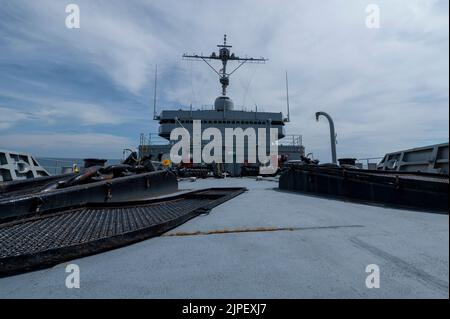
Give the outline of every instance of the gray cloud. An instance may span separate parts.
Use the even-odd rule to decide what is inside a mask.
[[[334,0],[325,2],[307,1],[183,1],[73,1],[81,6],[81,30],[69,30],[64,27],[64,1],[9,2],[10,6],[29,13],[17,32],[24,33],[22,38],[12,36],[5,38],[6,44],[14,53],[31,59],[48,58],[69,64],[73,58],[94,64],[118,86],[137,96],[151,96],[151,91],[154,65],[158,64],[160,71],[159,106],[192,104],[196,107],[211,103],[219,92],[217,76],[201,63],[182,61],[180,57],[184,51],[209,54],[221,40],[223,34],[227,33],[237,55],[265,56],[270,59],[266,65],[248,65],[232,76],[229,93],[237,105],[245,103],[248,109],[255,106],[266,111],[285,111],[284,71],[289,70],[291,101],[291,122],[287,128],[287,134],[302,134],[307,151],[311,151],[323,161],[329,160],[328,128],[325,122],[315,123],[314,113],[319,110],[327,111],[334,117],[338,134],[338,156],[380,156],[389,151],[448,140],[449,43],[448,38],[448,1],[416,0],[392,1],[354,1]],[[376,30],[365,28],[365,6],[371,2],[378,3],[381,11],[381,28]],[[17,116],[16,120],[0,123],[4,129],[24,119]],[[74,105],[62,104],[59,113]],[[120,121],[117,117],[106,118],[109,122]],[[86,101],[71,101],[80,105],[85,105]],[[92,108],[92,112],[102,112],[101,108]]]
[[[38,122],[42,125],[44,123],[51,125],[56,123],[62,120],[76,122],[80,125],[92,126],[104,124],[118,124],[132,120],[125,116],[121,116],[113,113],[105,106],[73,101],[66,101],[54,99],[26,98],[17,97],[16,99],[29,103],[30,107],[23,107],[19,108],[15,107],[0,106],[0,114],[2,114],[0,121],[0,130],[7,129],[26,121]],[[47,129],[51,130],[51,126]]]
[[[3,107],[0,107],[0,114],[3,114],[0,118],[0,130],[7,129],[8,129],[20,122],[29,118],[30,117],[26,114],[21,112],[18,112],[12,109]]]
[[[34,155],[40,157],[55,157],[78,158],[89,155],[93,157],[104,158],[117,158],[124,148],[129,147],[133,142],[128,138],[111,134],[85,133],[70,134],[70,133],[47,134],[34,132],[29,134],[10,134],[2,135],[2,147],[17,151],[30,152]]]

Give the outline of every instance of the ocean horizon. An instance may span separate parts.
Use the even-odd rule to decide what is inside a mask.
[[[36,159],[38,163],[52,175],[61,174],[63,169],[70,168],[75,164],[79,167],[84,166],[84,158],[71,158],[49,157],[37,157]],[[123,159],[107,159],[106,165],[112,165],[120,163]]]

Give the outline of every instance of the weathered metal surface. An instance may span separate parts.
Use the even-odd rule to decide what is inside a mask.
[[[448,214],[449,208],[448,200],[449,178],[444,175],[420,173],[383,172],[335,167],[327,167],[315,165],[297,165],[282,173],[279,180],[279,189],[290,190],[329,196],[335,196],[346,199],[350,199],[416,209],[438,212]]]
[[[96,202],[100,203],[136,200],[172,193],[178,190],[178,183],[175,175],[169,171],[154,171],[156,172],[143,173],[80,185],[48,191],[42,191],[42,180],[36,181],[31,180],[27,187],[21,184],[19,191],[14,187],[7,188],[8,192],[0,193],[0,221],[25,216],[37,214],[42,214],[48,211],[67,207],[76,206],[82,203],[88,203]]]
[[[206,178],[211,173],[212,175],[212,169],[208,168],[203,168],[197,167],[199,168],[192,167],[194,168],[182,168],[174,169],[174,171],[177,176],[182,178],[187,177],[193,177]]]
[[[320,111],[315,113],[316,119],[316,121],[319,121],[319,117],[322,116],[326,117],[329,123],[330,131],[330,138],[331,148],[332,162],[333,164],[337,164],[336,145],[336,135],[334,126],[334,122],[332,118],[329,114],[325,112]]]
[[[416,171],[432,173],[449,174],[449,142],[446,143],[438,144],[395,152],[386,154],[380,163],[378,164],[377,169],[387,171],[418,172]]]
[[[0,201],[8,197],[12,197],[29,193],[35,192],[49,184],[65,179],[69,178],[75,175],[75,173],[70,173],[68,174],[57,175],[51,176],[39,177],[31,179],[13,181],[0,183]]]
[[[29,154],[25,153],[16,152],[12,152],[4,150],[0,150],[0,183],[4,182],[30,179],[44,176],[49,176],[49,174],[44,168],[40,166],[36,159]]]
[[[189,220],[197,215],[207,212],[214,207],[244,192],[245,188],[215,188],[191,192],[165,198],[142,201],[100,204],[96,203],[82,205],[76,208],[68,208],[60,209],[46,215],[23,219],[12,222],[0,224],[0,276],[51,266],[57,263],[115,248],[158,235]]]

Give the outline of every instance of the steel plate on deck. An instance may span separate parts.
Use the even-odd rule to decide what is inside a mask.
[[[155,171],[137,174],[84,184],[77,185],[43,192],[42,188],[48,180],[42,179],[34,179],[20,183],[9,183],[0,187],[0,222],[5,222],[9,220],[30,216],[64,208],[71,206],[75,207],[83,203],[95,203],[119,202],[133,200],[138,200],[172,193],[178,190],[178,183],[175,174],[169,171]],[[60,176],[59,179],[64,178]]]
[[[448,175],[425,173],[398,172],[380,171],[311,165],[295,165],[282,173],[279,179],[279,188],[285,190],[309,193],[326,196],[358,201],[365,203],[373,203],[396,207],[448,214],[449,208],[449,179]]]
[[[115,248],[147,238],[153,237],[181,224],[244,192],[246,188],[212,188],[185,193],[160,199],[115,203],[88,203],[76,208],[58,210],[43,216],[28,218],[12,222],[0,224],[0,276],[12,274],[34,269],[47,267],[68,260]]]

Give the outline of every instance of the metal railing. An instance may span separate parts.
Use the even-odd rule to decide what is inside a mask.
[[[302,146],[302,135],[286,135],[285,137],[277,141],[278,146],[279,145],[294,146]]]
[[[156,133],[151,133],[147,134],[141,133],[140,136],[140,146],[149,145],[163,145],[172,144],[166,139],[161,137]],[[294,146],[302,146],[302,135],[286,135],[285,137],[277,141],[278,146],[279,145]]]
[[[36,159],[42,167],[50,174],[52,175],[56,175],[71,172],[72,170],[73,165],[75,164],[79,167],[83,167],[83,160],[81,159],[66,159],[46,158],[40,157]]]
[[[147,145],[166,145],[171,143],[166,139],[160,136],[156,133],[151,133],[147,134],[141,133],[140,138],[140,146]]]
[[[372,157],[368,158],[360,158],[356,160],[356,164],[358,165],[358,163],[360,167],[366,169],[376,169],[376,165],[384,158],[382,157]]]

